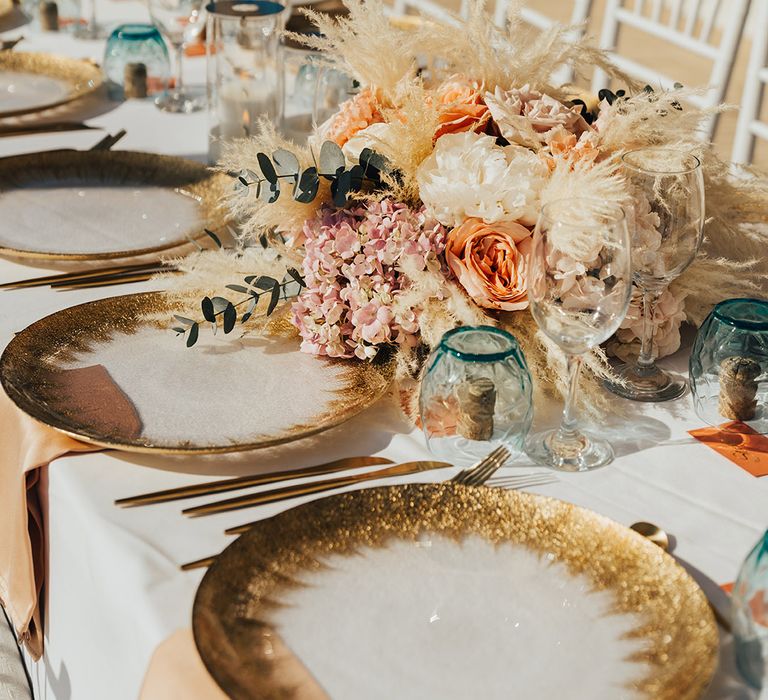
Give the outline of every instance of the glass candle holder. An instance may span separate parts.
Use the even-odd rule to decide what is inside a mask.
[[[515,338],[504,330],[488,326],[457,328],[446,333],[429,357],[420,392],[420,414],[422,427],[430,450],[438,457],[457,464],[469,464],[487,455],[490,450],[503,443],[515,455],[521,451],[532,420],[532,380],[523,354]]]
[[[708,424],[729,432],[744,432],[744,423],[756,433],[768,434],[768,301],[755,299],[731,299],[718,303],[699,329],[693,347],[689,365],[689,376],[695,410],[698,416]]]
[[[122,99],[126,65],[133,63],[142,63],[146,66],[147,80],[147,95],[153,95],[162,92],[166,89],[170,74],[170,60],[166,45],[159,31],[155,26],[147,24],[124,24],[113,30],[107,42],[103,62],[103,68],[111,99]]]
[[[214,164],[220,156],[222,144],[238,138],[246,138],[257,130],[259,118],[267,118],[279,124],[282,113],[282,96],[283,72],[279,64],[278,40],[284,21],[285,7],[275,2],[260,1],[233,2],[229,0],[208,3],[207,46],[207,82],[210,123],[209,142],[209,161]]]
[[[298,144],[304,144],[313,131],[313,111],[320,69],[318,53],[290,39],[284,39],[280,46],[284,85],[283,94],[284,98],[281,131],[284,136]]]
[[[732,602],[732,620],[737,666],[748,683],[757,689],[768,688],[768,531],[766,531],[747,557],[740,571],[733,589]]]
[[[314,102],[313,113],[314,122],[319,125],[323,125],[337,114],[341,104],[354,97],[360,90],[359,83],[345,73],[333,67],[326,65],[320,68],[317,78],[317,83]]]

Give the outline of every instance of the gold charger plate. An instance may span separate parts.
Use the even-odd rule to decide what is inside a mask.
[[[400,698],[555,698],[687,700],[698,697],[709,682],[717,663],[718,633],[707,600],[695,582],[671,557],[636,533],[604,517],[571,504],[522,492],[447,484],[413,484],[356,491],[316,500],[257,523],[217,557],[200,584],[193,606],[193,633],[201,658],[216,682],[232,699]],[[497,586],[497,595],[483,595]]]
[[[69,88],[65,95],[28,108],[3,110],[0,103],[0,118],[12,117],[46,110],[78,99],[94,92],[102,85],[103,77],[100,68],[88,61],[42,53],[7,51],[0,51],[0,73],[11,71],[49,77],[67,83]]]
[[[40,207],[18,212],[27,218],[33,240],[22,244],[18,230],[0,229],[0,253],[25,258],[67,260],[94,260],[136,256],[172,248],[185,243],[189,237],[198,238],[205,235],[203,229],[207,227],[220,232],[229,220],[221,205],[223,194],[230,188],[231,180],[226,174],[213,172],[203,164],[178,157],[127,151],[50,151],[0,158],[0,207],[24,207],[14,195],[23,190],[53,187],[65,194],[71,190],[72,200],[77,199],[78,190],[87,192],[88,187],[115,188],[116,193],[134,187],[140,192],[178,195],[179,203],[195,202],[195,213],[188,212],[189,221],[182,231],[169,231],[174,221],[162,221],[163,208],[156,206],[160,221],[156,224],[158,236],[144,237],[147,244],[132,248],[126,244],[131,230],[124,222],[129,213],[137,223],[143,201],[137,200],[135,204],[120,199],[118,208],[102,217],[84,217],[83,223],[96,229],[76,245],[92,246],[93,250],[71,249],[72,243],[61,236],[61,229],[56,226],[32,226],[40,214]],[[117,224],[125,227],[125,237],[112,237],[115,243],[105,244],[102,240]],[[69,210],[62,210],[61,215],[66,216]]]
[[[297,335],[239,339],[214,335],[203,327],[197,346],[190,348],[170,328],[176,308],[162,293],[153,292],[108,298],[71,307],[39,320],[14,337],[0,358],[0,383],[17,406],[33,418],[75,438],[104,447],[130,451],[175,454],[222,453],[268,447],[304,438],[342,423],[374,403],[385,393],[391,379],[391,366],[351,361],[330,361],[300,352]]]

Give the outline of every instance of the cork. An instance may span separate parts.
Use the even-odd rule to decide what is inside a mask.
[[[458,406],[457,431],[460,435],[470,440],[486,441],[491,439],[494,427],[494,415],[496,399],[495,385],[491,379],[483,377],[467,379],[456,388],[456,394]]]
[[[143,98],[147,97],[147,71],[145,63],[127,63],[124,69],[124,96],[126,99],[135,98]]]
[[[719,412],[723,416],[732,420],[750,420],[755,417],[757,402],[755,398],[758,387],[756,379],[761,373],[760,364],[754,360],[746,357],[735,356],[723,360],[720,365],[720,377]]]
[[[39,8],[39,18],[41,30],[46,31],[58,31],[59,29],[58,7],[56,2],[50,1],[40,3]]]

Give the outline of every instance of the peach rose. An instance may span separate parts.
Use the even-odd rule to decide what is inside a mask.
[[[456,75],[448,79],[437,88],[438,118],[439,126],[434,136],[435,141],[445,134],[469,131],[482,132],[489,122],[491,116],[480,91],[468,80],[464,76]]]
[[[591,132],[586,132],[579,137],[560,126],[550,131],[547,137],[547,143],[552,156],[564,158],[574,166],[578,164],[589,165],[593,164],[599,156],[599,151],[593,141]],[[547,155],[542,155],[551,173],[555,167],[555,159]]]
[[[517,222],[501,222],[486,224],[481,219],[469,218],[449,233],[446,248],[446,261],[459,282],[478,305],[487,308],[511,311],[528,308],[528,301],[526,289],[528,262],[531,246],[531,231]]]
[[[354,97],[342,103],[338,112],[332,119],[324,138],[334,142],[343,147],[347,141],[360,131],[375,123],[379,123],[384,121],[381,111],[379,97],[371,88],[365,88]]]

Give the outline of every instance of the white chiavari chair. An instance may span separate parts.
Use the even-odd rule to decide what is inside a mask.
[[[628,58],[615,51],[621,24],[667,42],[711,62],[712,66],[706,94],[691,97],[690,101],[695,105],[704,108],[719,105],[725,96],[748,9],[751,0],[628,0],[607,0],[600,41],[601,48],[614,50],[612,58],[618,67],[634,78],[656,87],[671,88],[675,82],[675,77]],[[596,70],[592,82],[593,93],[608,86],[608,78],[602,70]],[[717,115],[712,115],[701,136],[710,141],[716,125]]]
[[[393,4],[393,12],[395,16],[399,16],[411,14],[415,14],[426,17],[431,17],[438,20],[445,21],[452,21],[451,6],[446,2],[442,2],[434,0],[395,0]],[[461,2],[458,13],[461,17],[466,17],[468,9],[468,4],[466,0],[461,0]]]
[[[759,120],[765,84],[768,83],[768,0],[759,0],[754,20],[751,24],[753,41],[736,130],[732,155],[732,160],[737,163],[752,163],[756,137],[768,142],[768,123]]]
[[[582,26],[574,31],[573,39],[579,38],[584,30],[583,25],[589,17],[593,0],[573,0],[573,8],[568,23],[575,26]],[[558,24],[557,20],[542,12],[531,7],[521,6],[521,18],[527,23],[539,30],[546,30]],[[498,26],[503,26],[506,20],[510,4],[509,0],[496,0],[494,20]],[[559,71],[553,78],[557,82],[564,83],[571,82],[573,78],[573,70],[568,67]]]

